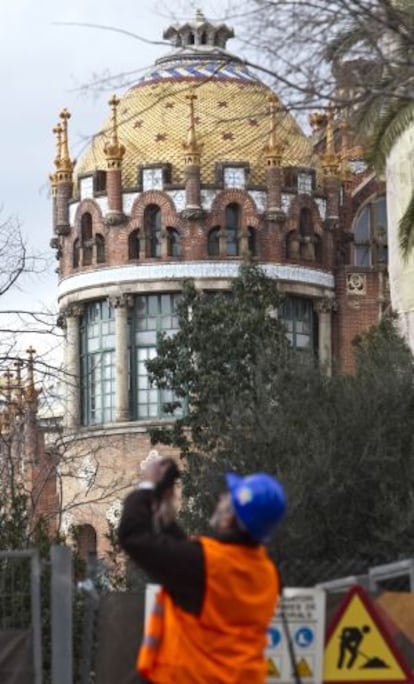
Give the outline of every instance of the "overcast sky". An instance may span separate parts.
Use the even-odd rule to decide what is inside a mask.
[[[76,0],[60,3],[55,0],[0,0],[0,79],[3,86],[0,113],[1,176],[0,199],[3,220],[10,216],[18,218],[30,247],[51,256],[47,274],[27,279],[1,300],[0,309],[14,308],[37,309],[55,304],[57,276],[54,272],[56,264],[49,242],[52,234],[48,176],[54,169],[55,140],[52,132],[62,108],[67,107],[72,113],[70,124],[70,142],[72,157],[79,156],[88,136],[100,127],[108,112],[107,101],[113,90],[84,93],[80,87],[109,72],[116,74],[136,70],[136,78],[166,50],[162,45],[147,44],[121,34],[89,28],[57,25],[61,22],[96,23],[128,30],[155,42],[162,41],[162,32],[171,22],[171,11],[176,10],[178,19],[192,18],[195,7],[201,7],[209,18],[216,18],[224,3],[200,2],[175,2],[172,9],[170,3],[147,0]]]

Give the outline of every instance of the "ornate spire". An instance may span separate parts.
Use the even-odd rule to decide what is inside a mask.
[[[67,109],[65,109],[59,114],[63,124],[58,124],[53,130],[57,138],[57,155],[55,159],[56,170],[55,178],[51,178],[53,188],[53,183],[67,182],[72,180],[72,174],[75,163],[75,160],[71,160],[69,155],[68,132],[68,121],[71,116]]]
[[[326,147],[325,152],[322,156],[322,167],[326,175],[337,175],[339,168],[339,160],[338,156],[335,152],[334,137],[334,107],[330,105],[327,109],[326,136]]]
[[[111,129],[110,140],[105,144],[104,149],[107,161],[108,169],[120,168],[121,162],[125,152],[125,146],[119,142],[118,133],[118,128],[117,111],[120,101],[114,94],[108,104],[109,104],[112,110],[111,119]]]
[[[56,168],[59,168],[60,163],[62,155],[62,135],[63,131],[62,127],[60,123],[59,123],[54,127],[52,132],[56,135],[56,151],[55,164]]]
[[[26,351],[28,356],[27,365],[27,382],[26,387],[24,391],[26,400],[28,404],[32,404],[34,407],[41,390],[36,389],[35,385],[34,376],[34,354],[37,352],[30,346]]]
[[[196,133],[196,129],[194,103],[197,99],[197,95],[191,90],[189,94],[185,98],[189,101],[190,115],[190,123],[186,142],[183,143],[183,148],[185,152],[185,164],[189,165],[200,166],[200,158],[203,147],[203,143],[198,143]]]
[[[279,98],[274,94],[269,97],[270,108],[269,106],[270,122],[270,126],[268,142],[264,148],[266,158],[267,166],[280,166],[285,143],[279,140],[276,132],[277,128],[277,115],[279,103]]]
[[[61,158],[62,152],[62,127],[60,123],[59,123],[53,128],[52,132],[56,135],[56,156],[54,161],[57,171],[49,176],[51,184],[52,196],[56,196],[56,191],[58,179],[58,171],[60,167]]]
[[[24,389],[22,383],[21,370],[23,365],[23,361],[19,358],[13,364],[16,369],[16,399],[17,405],[21,408],[24,402]]]

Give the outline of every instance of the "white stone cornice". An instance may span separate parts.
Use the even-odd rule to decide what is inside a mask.
[[[236,278],[241,262],[209,261],[198,262],[162,263],[157,264],[147,263],[130,265],[113,268],[103,268],[83,273],[78,273],[61,280],[58,287],[58,298],[99,287],[106,288],[112,285],[132,285],[136,283],[150,283],[156,281],[180,281],[184,279],[208,280]],[[268,276],[287,282],[301,283],[330,289],[334,289],[334,276],[329,272],[296,265],[262,263],[262,267]]]

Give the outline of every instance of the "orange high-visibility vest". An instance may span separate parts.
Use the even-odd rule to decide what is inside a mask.
[[[137,670],[153,684],[264,684],[266,672],[264,653],[266,642],[266,630],[274,612],[279,591],[279,583],[275,567],[268,557],[263,546],[255,547],[222,543],[216,540],[202,537],[200,541],[204,550],[206,577],[206,590],[201,614],[196,616],[184,611],[175,604],[167,592],[163,591],[158,595],[153,612],[147,622],[144,640],[137,659]]]

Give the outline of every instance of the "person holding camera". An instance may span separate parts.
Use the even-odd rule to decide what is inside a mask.
[[[226,492],[220,497],[211,520],[213,535],[189,538],[175,520],[175,483],[179,476],[177,465],[173,459],[151,459],[145,464],[140,484],[125,500],[118,531],[120,545],[131,559],[150,576],[151,580],[161,586],[151,614],[146,624],[144,639],[137,658],[137,672],[152,684],[264,684],[266,673],[265,649],[267,628],[274,613],[279,594],[279,582],[277,570],[263,546],[285,513],[286,501],[284,490],[278,481],[266,474],[258,473],[244,477],[231,473],[226,475]]]

